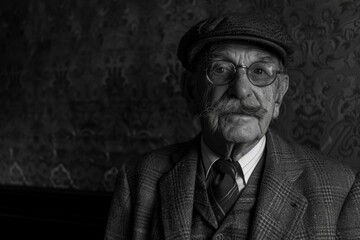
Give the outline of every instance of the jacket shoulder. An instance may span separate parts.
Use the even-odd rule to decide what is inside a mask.
[[[300,162],[304,168],[304,173],[311,174],[317,177],[317,179],[324,180],[319,182],[326,183],[326,180],[335,185],[342,186],[346,188],[350,188],[354,181],[356,176],[356,172],[349,166],[345,164],[339,159],[325,155],[317,150],[304,146],[300,146],[298,151],[300,151],[304,157],[299,159],[299,163]]]
[[[176,162],[178,158],[185,154],[197,145],[196,138],[188,141],[169,145],[154,150],[140,155],[134,158],[129,160],[124,163],[124,167],[126,172],[131,175],[136,175],[147,174],[151,172],[162,174],[169,171],[173,167]]]
[[[314,149],[310,147],[287,141],[283,139],[275,133],[271,133],[272,143],[276,145],[274,151],[281,155],[285,162],[293,162],[299,165],[303,171],[303,175],[309,184],[316,185],[315,184],[336,186],[343,188],[349,189],[355,180],[356,174],[355,170],[343,163],[341,159],[326,155],[318,150]]]

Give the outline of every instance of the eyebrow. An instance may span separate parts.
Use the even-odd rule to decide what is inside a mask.
[[[232,59],[221,51],[216,51],[216,50],[214,51],[209,53],[207,59],[208,61],[214,58],[220,58],[222,59],[231,61]],[[265,56],[261,56],[255,60],[257,61],[255,62],[260,61],[269,62],[273,62],[279,64],[279,60],[276,56],[266,55]]]
[[[261,59],[259,60],[265,61],[274,60],[278,61],[278,58],[276,57],[268,56],[264,56],[259,58]]]

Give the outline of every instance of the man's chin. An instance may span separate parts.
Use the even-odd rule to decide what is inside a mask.
[[[244,129],[246,130],[240,129],[230,129],[232,128],[222,131],[222,134],[221,134],[225,141],[233,143],[251,143],[255,141],[259,138],[259,135],[257,130],[252,130]]]
[[[226,141],[230,143],[239,144],[243,144],[255,142],[258,139],[254,137],[240,136],[241,137],[237,136],[228,136],[224,138],[226,139]]]
[[[239,126],[253,123],[254,121],[258,121],[258,120],[255,116],[251,115],[243,114],[229,114],[224,116],[223,116],[220,121],[223,121],[226,125],[230,124],[231,125]]]
[[[257,118],[254,122],[254,117],[248,116],[240,117],[242,116],[232,116],[229,118],[224,116],[219,118],[209,118],[204,122],[208,127],[202,129],[211,129],[212,135],[219,140],[227,142],[236,143],[247,143],[252,142],[257,139],[258,139],[259,135],[259,131],[258,127]]]

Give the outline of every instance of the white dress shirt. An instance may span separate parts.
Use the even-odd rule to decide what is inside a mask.
[[[266,143],[266,139],[265,134],[252,149],[247,153],[239,159],[235,159],[240,165],[244,175],[244,179],[236,179],[239,189],[242,189],[247,183],[252,173],[262,156],[264,152]],[[213,152],[204,142],[201,138],[201,150],[203,162],[204,167],[206,175],[206,180],[208,180],[208,175],[209,175],[210,170],[213,163],[222,157]]]

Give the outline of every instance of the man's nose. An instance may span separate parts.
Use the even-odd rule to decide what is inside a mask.
[[[245,68],[238,68],[235,76],[233,81],[232,82],[229,87],[229,93],[237,98],[241,99],[245,99],[251,96],[252,92],[252,85],[250,81],[247,76]]]

